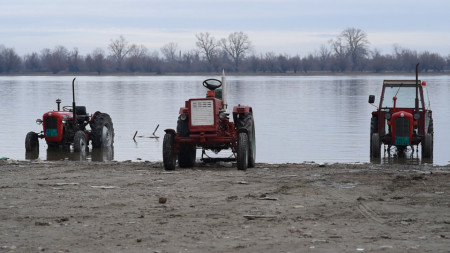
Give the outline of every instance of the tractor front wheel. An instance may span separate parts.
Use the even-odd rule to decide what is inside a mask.
[[[238,134],[237,153],[237,169],[240,170],[245,170],[248,168],[249,154],[249,145],[248,138],[249,140],[247,133],[243,132],[242,132]]]
[[[381,156],[381,145],[380,138],[378,133],[373,133],[371,139],[371,145],[370,149],[371,151],[371,157],[374,158],[380,158]]]
[[[165,170],[175,170],[176,162],[176,156],[174,150],[174,146],[175,136],[171,133],[166,133],[164,137],[163,144],[163,162]]]
[[[433,155],[433,135],[429,133],[428,133],[424,136],[424,140],[422,142],[422,158],[431,158]]]
[[[98,113],[94,118],[90,125],[92,132],[92,144],[94,148],[108,147],[112,147],[112,146],[114,142],[114,131],[113,124],[111,118],[108,114],[104,113]]]
[[[39,147],[38,134],[34,132],[28,132],[25,139],[25,145],[26,151],[32,151],[34,152],[39,151]]]
[[[87,143],[86,134],[82,131],[80,130],[75,133],[73,147],[75,152],[81,152],[86,151],[87,147]]]

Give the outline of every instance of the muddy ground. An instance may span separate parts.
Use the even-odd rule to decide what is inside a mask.
[[[322,166],[315,164],[260,164],[244,172],[228,166],[199,166],[193,169],[178,169],[172,172],[163,171],[161,163],[139,162],[108,162],[104,163],[63,161],[59,162],[19,161],[0,161],[0,252],[448,252],[450,248],[450,166],[414,165],[332,164]]]

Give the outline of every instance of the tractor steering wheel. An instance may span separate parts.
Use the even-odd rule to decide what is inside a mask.
[[[203,81],[203,86],[213,91],[218,88],[221,87],[222,83],[220,80],[216,79],[208,79]]]
[[[69,112],[73,111],[72,108],[72,106],[63,106],[63,111],[69,111]]]

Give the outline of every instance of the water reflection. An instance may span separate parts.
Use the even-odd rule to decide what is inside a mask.
[[[429,164],[433,164],[433,158],[423,158],[419,155],[420,153],[418,147],[413,148],[409,147],[402,151],[397,150],[397,148],[393,145],[389,151],[387,147],[388,146],[384,145],[383,146],[384,155],[380,158],[370,158],[370,162],[376,164],[407,164],[412,165]]]
[[[71,160],[72,161],[83,161],[88,160],[97,162],[101,162],[110,161],[114,160],[114,147],[106,148],[96,148],[79,152],[75,152],[68,147],[57,147],[55,148],[48,148],[46,151],[46,160],[51,161]],[[34,151],[30,151],[25,153],[25,160],[34,160],[39,158],[39,152]]]

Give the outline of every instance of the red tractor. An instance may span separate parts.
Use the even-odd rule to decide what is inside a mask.
[[[417,146],[421,143],[422,158],[432,158],[433,154],[433,120],[425,82],[418,81],[418,63],[416,66],[416,80],[384,80],[380,100],[379,106],[376,111],[372,112],[370,131],[370,154],[372,158],[380,158],[381,154],[381,144],[388,145],[387,151],[389,152],[391,147],[395,146],[400,154],[409,146]],[[375,100],[375,95],[369,95],[369,103],[373,104]]]
[[[196,158],[196,152],[197,148],[202,148],[202,155],[201,160],[204,160],[205,150],[210,150],[217,154],[222,150],[231,149],[232,153],[232,157],[224,160],[236,160],[238,170],[244,170],[255,166],[256,149],[255,128],[252,107],[240,105],[234,106],[232,115],[234,122],[230,122],[229,115],[226,111],[226,84],[224,74],[222,74],[222,81],[215,79],[208,79],[203,82],[203,86],[208,89],[206,98],[192,98],[184,102],[185,106],[180,108],[177,124],[177,130],[171,129],[166,129],[163,144],[163,161],[165,170],[175,170],[177,160],[180,168],[188,168],[194,166]]]
[[[76,106],[75,101],[75,91],[74,87],[75,77],[72,82],[73,101],[72,106],[65,106],[60,110],[61,99],[56,99],[57,110],[44,113],[42,119],[36,119],[37,124],[43,124],[43,131],[39,133],[30,132],[26,135],[25,142],[25,148],[27,152],[39,152],[39,139],[45,138],[49,148],[62,146],[65,147],[72,145],[75,152],[85,151],[88,147],[89,140],[94,148],[99,148],[103,147],[108,148],[113,146],[114,138],[114,133],[113,124],[111,118],[108,114],[97,111],[92,115],[86,114],[86,106]],[[86,129],[89,124],[90,130]]]

